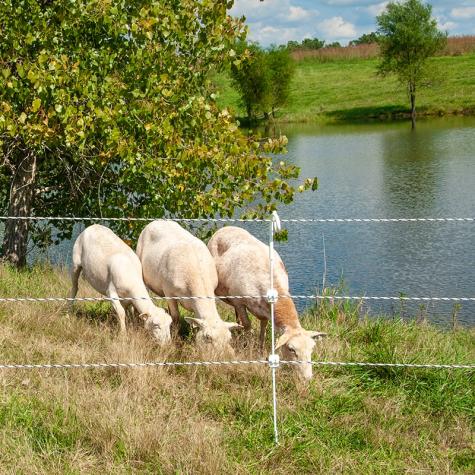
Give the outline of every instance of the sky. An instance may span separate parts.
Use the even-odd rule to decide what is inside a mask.
[[[375,17],[384,10],[387,1],[377,0],[263,0],[236,0],[230,14],[237,16],[245,16],[250,30],[248,38],[265,46],[272,44],[284,44],[291,40],[300,41],[305,38],[316,38],[323,39],[329,42],[338,41],[343,44],[362,35],[375,30]],[[451,35],[475,34],[475,0],[431,0],[427,2],[433,6],[433,15],[437,20],[440,28],[447,31]]]

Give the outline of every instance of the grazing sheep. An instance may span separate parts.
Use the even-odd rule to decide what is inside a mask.
[[[96,290],[102,294],[112,298],[121,298],[140,297],[140,300],[125,301],[113,300],[112,304],[117,314],[121,332],[125,334],[126,328],[125,320],[126,314],[124,307],[131,305],[138,311],[145,324],[145,328],[151,332],[156,340],[162,344],[170,341],[170,327],[172,320],[165,310],[155,306],[149,296],[143,281],[141,264],[139,259],[132,249],[109,229],[101,225],[95,224],[85,229],[76,239],[73,250],[72,290],[71,297],[75,298],[78,288],[78,281],[81,271],[86,281]]]
[[[269,247],[241,228],[229,226],[222,228],[216,232],[208,243],[208,247],[215,260],[219,282],[215,293],[222,296],[231,295],[265,296],[270,286],[269,261]],[[293,300],[289,297],[280,297],[275,305],[275,328],[283,332],[276,342],[276,348],[282,348],[285,357],[301,361],[310,361],[315,340],[325,335],[319,332],[306,330],[301,326]],[[228,299],[222,299],[234,307],[237,320],[247,329],[251,328],[247,310],[255,315],[260,321],[260,346],[263,350],[267,324],[270,319],[270,305],[265,297],[260,298]],[[288,276],[283,263],[278,253],[274,250],[274,287],[280,296],[289,294]],[[297,366],[302,377],[307,380],[312,377],[312,364],[302,364]]]
[[[194,312],[195,318],[187,318],[193,325],[199,328],[196,338],[198,344],[202,346],[211,345],[215,350],[233,353],[229,344],[231,340],[231,329],[241,326],[237,324],[223,321],[219,316],[214,298],[218,279],[215,264],[205,244],[175,222],[162,220],[157,220],[147,225],[140,235],[137,246],[137,252],[142,264],[145,284],[158,295],[169,297],[208,296],[214,299],[184,299],[168,301],[169,311],[175,324],[178,325],[180,317],[178,307],[178,302],[186,309]]]

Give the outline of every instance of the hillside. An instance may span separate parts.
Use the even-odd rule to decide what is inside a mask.
[[[408,113],[409,104],[404,89],[395,78],[382,79],[376,75],[377,59],[321,62],[316,59],[304,59],[296,63],[296,73],[291,86],[291,94],[287,105],[278,112],[277,122],[305,122],[328,123],[340,121],[374,119],[386,119],[404,116]],[[470,55],[437,57],[431,61],[441,72],[440,77],[436,78],[432,87],[419,91],[417,106],[419,116],[430,115],[463,114],[475,114],[475,54]],[[244,114],[239,104],[239,97],[226,73],[215,77],[216,86],[220,93],[219,102],[221,106],[231,108],[239,117]]]

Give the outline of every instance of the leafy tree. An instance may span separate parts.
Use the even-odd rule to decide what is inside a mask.
[[[270,110],[275,115],[275,109],[286,103],[290,90],[290,83],[295,69],[293,60],[288,49],[283,46],[278,47],[273,46],[265,51],[256,44],[241,43],[237,48],[241,58],[238,65],[233,65],[231,70],[233,81],[241,96],[241,100],[246,109],[248,119],[252,122],[257,118],[258,114],[263,114],[265,119],[268,119]]]
[[[336,42],[329,43],[324,46],[326,48],[341,48],[342,46],[339,41],[334,41]]]
[[[307,38],[302,41],[300,45],[302,49],[318,49],[323,48],[325,44],[325,40],[320,40],[317,38],[309,39],[311,38]]]
[[[271,92],[271,75],[267,65],[266,53],[257,44],[241,42],[237,47],[239,54],[238,64],[234,63],[231,68],[231,73],[234,84],[240,94],[242,102],[246,110],[248,120],[253,122],[261,111],[266,115],[271,108],[272,99]]]
[[[266,52],[267,66],[270,73],[270,88],[272,115],[275,117],[275,109],[286,104],[290,93],[290,84],[295,71],[295,65],[294,61],[290,55],[289,50],[281,47],[282,48],[272,48]]]
[[[349,44],[351,46],[356,46],[364,44],[369,44],[378,43],[379,41],[379,34],[376,32],[372,32],[370,33],[366,33],[359,37],[358,39],[350,41]]]
[[[217,107],[208,79],[216,65],[225,66],[236,60],[235,43],[246,36],[243,21],[226,16],[233,1],[187,0],[106,0],[3,0],[0,5],[0,205],[3,213],[19,217],[31,215],[90,215],[154,217],[174,216],[189,217],[230,216],[238,209],[247,216],[261,215],[272,210],[277,202],[291,202],[295,191],[286,181],[298,177],[298,169],[285,163],[275,164],[265,153],[278,151],[286,144],[283,138],[260,145],[256,140],[244,136],[228,112]],[[6,221],[2,254],[15,265],[25,265],[28,242],[46,243],[71,236],[72,223],[54,222],[59,233],[52,234],[52,223],[30,223],[26,220]],[[124,236],[131,237],[139,230],[131,223],[110,224]],[[313,180],[306,180],[305,186],[310,187]]]
[[[381,53],[382,59],[378,70],[383,76],[394,72],[407,89],[411,104],[411,115],[413,128],[415,127],[416,113],[416,94],[419,87],[426,85],[429,75],[428,59],[445,46],[447,39],[447,34],[438,30],[436,21],[432,16],[432,8],[430,4],[425,4],[419,0],[407,0],[403,3],[390,2],[383,13],[377,17],[378,31],[380,38]]]
[[[298,41],[292,40],[290,41],[288,41],[286,46],[288,50],[292,51],[299,48],[300,47],[300,43]]]

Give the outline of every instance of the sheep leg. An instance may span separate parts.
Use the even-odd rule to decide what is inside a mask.
[[[259,345],[261,352],[264,350],[264,346],[266,334],[266,329],[268,322],[268,320],[267,319],[263,319],[261,320],[260,321],[260,330],[259,341]]]
[[[132,305],[134,304],[127,304],[127,306],[125,308],[126,316],[129,320],[129,322],[134,320],[135,318],[135,307]]]
[[[72,286],[70,297],[73,299],[76,297],[78,290],[78,282],[80,274],[83,268],[79,265],[75,265],[74,264],[73,269],[71,274]],[[69,305],[71,312],[74,306],[74,301],[70,301]]]
[[[126,312],[120,301],[121,300],[112,300],[112,305],[114,308],[116,312],[118,318],[120,329],[120,333],[125,336],[126,330]],[[114,290],[110,290],[108,296],[111,298],[119,298],[118,294]]]
[[[173,321],[173,325],[178,327],[180,318],[179,308],[178,307],[178,301],[176,300],[168,300],[167,304],[169,312],[171,316]]]
[[[252,326],[247,313],[246,307],[242,306],[238,306],[240,307],[235,307],[236,321],[243,326],[246,331],[250,331]]]

